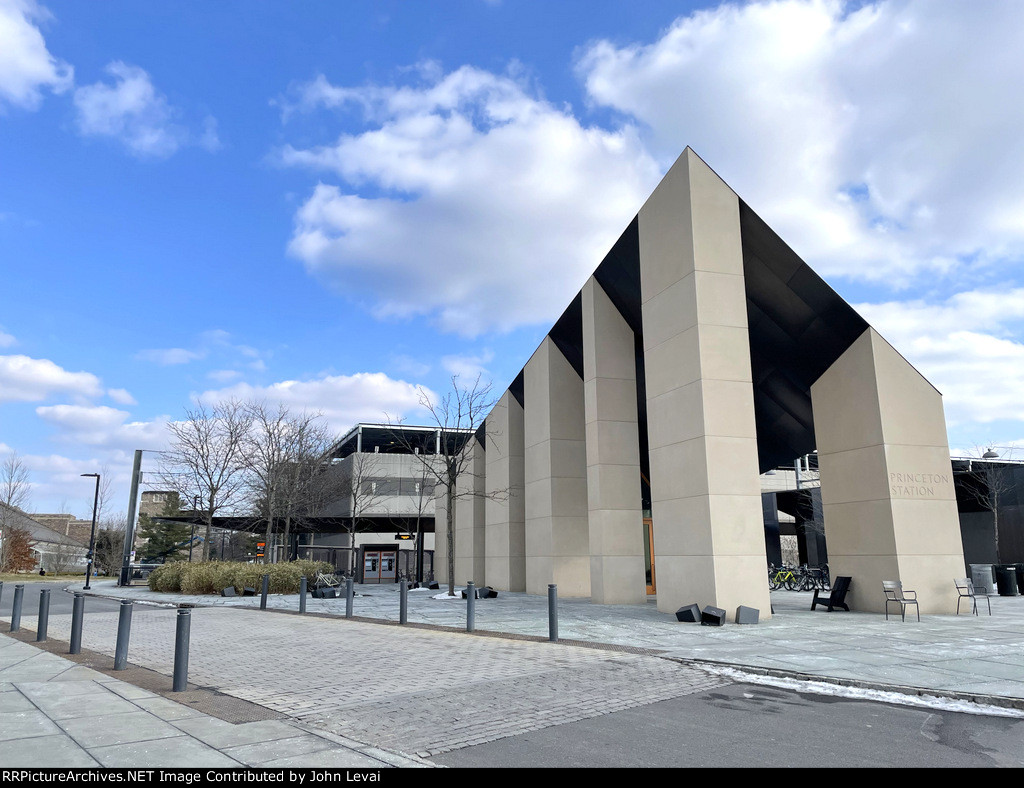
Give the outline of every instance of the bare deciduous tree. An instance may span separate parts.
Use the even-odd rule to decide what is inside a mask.
[[[984,454],[995,454],[991,448],[984,450],[976,448],[977,457],[984,459],[970,460],[963,487],[980,506],[993,514],[994,546],[996,563],[1001,563],[999,521],[1000,507],[1003,496],[1016,486],[1012,466],[993,457],[984,457]],[[1004,459],[1012,459],[1012,455]]]
[[[326,494],[327,477],[322,473],[326,456],[333,440],[320,414],[293,414],[282,404],[273,407],[264,402],[250,402],[245,405],[252,426],[244,441],[244,458],[249,475],[248,484],[254,506],[265,521],[265,541],[269,543],[274,522],[281,518],[284,522],[283,538],[287,560],[291,558],[288,546],[293,521],[316,512]]]
[[[25,539],[15,532],[21,530],[16,525],[19,513],[28,506],[30,490],[28,469],[16,452],[11,452],[0,464],[0,569],[16,563],[25,563],[20,556],[15,562],[15,553],[22,553],[20,546]]]
[[[410,452],[417,455],[424,469],[442,489],[445,497],[447,576],[449,596],[455,596],[454,564],[455,501],[460,497],[479,495],[474,491],[459,493],[458,482],[464,476],[472,473],[473,455],[473,436],[496,403],[490,383],[483,383],[479,374],[470,385],[463,384],[458,375],[452,375],[450,389],[439,398],[434,398],[422,387],[418,389],[420,404],[429,414],[440,433],[441,452],[438,456],[415,452],[417,445],[402,428],[401,422],[388,421],[396,440]],[[507,491],[490,491],[486,496],[498,498],[507,496]]]
[[[244,442],[250,431],[251,420],[245,406],[238,401],[232,400],[209,407],[200,402],[195,408],[186,410],[185,419],[167,424],[172,436],[170,448],[161,455],[161,477],[165,485],[177,492],[182,500],[190,501],[196,498],[200,499],[205,526],[201,560],[209,560],[213,518],[220,512],[228,510],[242,502],[245,483]]]

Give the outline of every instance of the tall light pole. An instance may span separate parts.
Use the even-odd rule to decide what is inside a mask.
[[[89,590],[94,558],[96,529],[97,512],[100,481],[100,474],[96,473],[81,474],[82,477],[95,477],[96,482],[95,489],[94,503],[89,550],[87,556],[87,565],[85,586],[85,590]]]

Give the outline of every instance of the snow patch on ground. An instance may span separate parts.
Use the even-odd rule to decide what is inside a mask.
[[[748,673],[738,669],[714,666],[701,665],[701,670],[739,682],[765,685],[794,691],[826,695],[945,711],[966,713],[984,716],[996,716],[1016,718],[1024,718],[1024,710],[1013,709],[924,694],[915,695],[835,684],[828,682],[810,681]]]

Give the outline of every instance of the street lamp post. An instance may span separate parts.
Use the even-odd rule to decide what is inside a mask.
[[[96,481],[95,486],[94,506],[92,520],[89,550],[87,556],[87,562],[86,579],[84,588],[87,590],[91,589],[90,582],[92,573],[94,557],[98,500],[100,481],[100,474],[96,473],[81,474],[82,477],[94,477]]]

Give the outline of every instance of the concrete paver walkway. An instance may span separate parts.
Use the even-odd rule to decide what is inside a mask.
[[[304,729],[286,720],[265,720],[240,724],[226,722],[5,635],[0,635],[0,763],[7,767],[243,767],[329,766],[362,769],[428,765],[395,753],[371,751],[353,741],[347,746],[337,738]]]
[[[559,635],[564,639],[649,649],[663,656],[795,674],[871,686],[921,689],[957,697],[967,697],[1024,708],[1024,597],[992,597],[992,616],[983,615],[926,616],[920,621],[871,613],[810,611],[812,593],[781,591],[771,593],[776,615],[756,625],[712,627],[678,623],[672,615],[658,612],[653,601],[641,606],[595,605],[584,599],[559,599]],[[541,637],[547,636],[547,598],[500,591],[497,599],[477,600],[476,630]],[[434,591],[416,590],[409,593],[409,622],[460,628],[465,626],[465,600],[433,600]],[[259,607],[259,597],[231,598],[154,594],[144,587],[121,588],[100,583],[99,594],[174,604],[181,602],[212,606]],[[354,607],[356,616],[397,622],[399,606],[397,586],[358,586]],[[308,598],[307,611],[343,616],[345,599],[321,600]],[[298,610],[298,595],[271,595],[267,602],[271,609]]]

